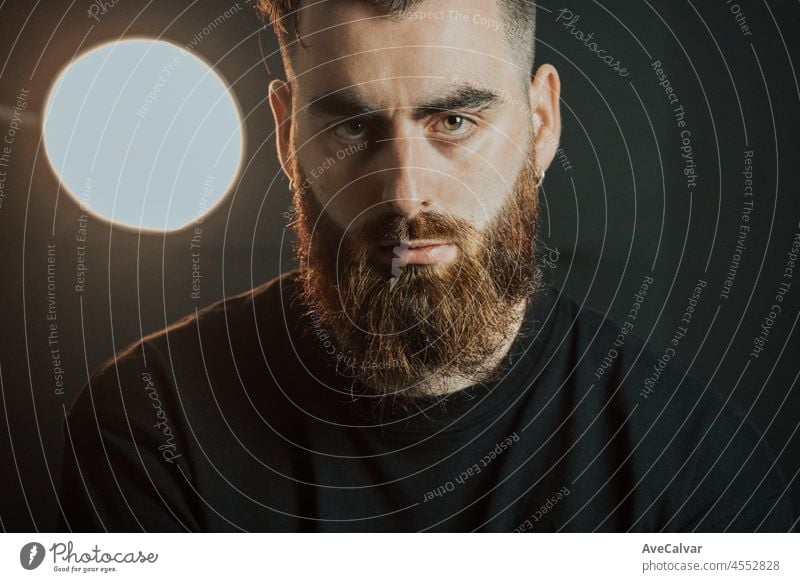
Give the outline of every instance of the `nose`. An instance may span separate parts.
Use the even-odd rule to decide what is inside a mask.
[[[402,216],[410,219],[430,205],[429,195],[431,190],[426,187],[431,171],[419,166],[422,156],[420,151],[424,145],[420,140],[413,138],[396,138],[387,143],[383,175],[383,193],[382,200],[390,206],[393,211]]]

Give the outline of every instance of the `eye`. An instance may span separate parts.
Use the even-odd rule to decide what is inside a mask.
[[[349,141],[355,141],[363,139],[367,132],[365,123],[363,121],[355,120],[349,120],[339,125],[334,128],[334,134],[341,139]]]
[[[444,119],[444,124],[445,128],[449,131],[456,131],[462,128],[466,120],[462,116],[456,115],[450,115]]]
[[[473,121],[462,115],[456,114],[450,114],[440,119],[435,128],[442,133],[446,134],[450,137],[463,137],[469,134],[475,125]]]

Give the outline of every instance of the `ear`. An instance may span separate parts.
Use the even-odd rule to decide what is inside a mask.
[[[269,83],[269,100],[275,124],[276,145],[279,161],[284,174],[292,180],[289,163],[291,154],[291,136],[293,121],[292,96],[290,85],[283,80],[275,79]]]
[[[529,95],[535,133],[535,141],[537,165],[543,170],[547,170],[555,157],[559,144],[561,129],[560,102],[560,79],[557,71],[552,65],[546,64],[539,67],[531,82]]]

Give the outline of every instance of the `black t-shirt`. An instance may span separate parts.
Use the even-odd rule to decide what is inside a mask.
[[[620,327],[548,286],[527,307],[524,323],[506,359],[504,376],[494,383],[475,385],[440,399],[420,400],[421,413],[394,412],[355,392],[332,342],[295,301],[297,273],[289,273],[246,293],[226,299],[128,347],[96,371],[68,414],[59,529],[82,531],[788,531],[793,520],[786,485],[764,440],[744,416],[691,374],[658,363],[661,354],[630,333],[619,342]],[[616,341],[619,346],[602,375],[595,374]],[[656,384],[646,382],[656,367],[662,368]]]

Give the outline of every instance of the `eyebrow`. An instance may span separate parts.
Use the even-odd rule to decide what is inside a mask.
[[[500,94],[486,88],[477,87],[468,83],[464,83],[442,95],[412,108],[414,119],[420,119],[439,112],[468,109],[481,111],[495,106],[504,102]],[[308,106],[309,114],[316,116],[345,116],[352,117],[359,116],[376,118],[382,116],[382,109],[376,108],[365,102],[355,90],[348,88],[315,97]]]

